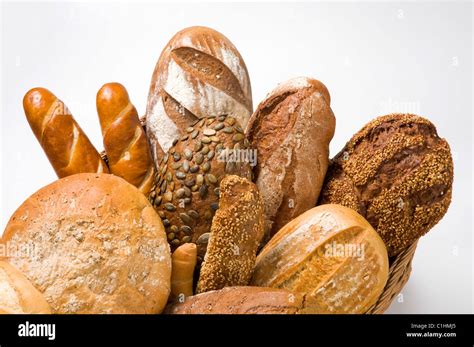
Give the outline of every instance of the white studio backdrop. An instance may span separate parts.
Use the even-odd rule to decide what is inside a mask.
[[[473,3],[296,3],[158,3],[2,3],[1,9],[1,158],[1,233],[13,212],[27,197],[56,177],[25,118],[22,107],[22,97],[31,87],[42,86],[48,88],[67,104],[75,117],[97,148],[102,149],[100,129],[95,107],[95,94],[105,82],[117,81],[125,85],[140,114],[144,114],[151,75],[161,50],[174,33],[185,27],[196,25],[209,26],[225,34],[238,48],[245,60],[250,74],[255,107],[277,83],[298,75],[312,76],[325,83],[331,94],[331,106],[337,118],[336,132],[331,145],[331,156],[335,155],[350,137],[372,118],[392,112],[410,112],[426,116],[436,125],[440,136],[447,139],[453,152],[455,173],[452,205],[443,220],[420,241],[414,260],[411,278],[388,312],[393,313],[473,313],[472,162],[472,25]]]

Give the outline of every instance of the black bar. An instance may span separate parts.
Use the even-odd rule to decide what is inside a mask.
[[[295,341],[291,345],[295,345],[299,342],[318,347],[330,344],[339,345],[343,343],[353,344],[368,343],[380,346],[417,345],[474,346],[474,321],[472,315],[335,315],[267,316],[209,316],[121,315],[106,316],[102,315],[0,315],[0,347],[31,345],[38,346],[68,346],[73,343],[88,346],[92,344],[103,343],[108,347],[112,343],[129,344],[133,346],[160,346],[166,344],[180,346],[187,342],[191,343],[195,346],[214,342],[224,346],[237,343],[244,346],[260,341],[266,345],[271,342]],[[55,324],[53,340],[52,330],[31,324]],[[20,329],[23,334],[43,332],[43,337],[19,336]]]

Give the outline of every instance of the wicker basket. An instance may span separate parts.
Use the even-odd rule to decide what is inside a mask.
[[[382,314],[388,309],[395,297],[399,294],[409,278],[411,271],[411,264],[415,253],[417,242],[416,242],[393,258],[390,259],[389,274],[387,282],[383,292],[376,302],[366,313],[369,314]],[[145,118],[142,116],[140,120],[143,127],[146,132],[145,122]],[[107,156],[103,150],[101,153],[102,158],[108,163]]]

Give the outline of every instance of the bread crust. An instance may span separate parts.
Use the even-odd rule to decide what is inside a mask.
[[[388,279],[388,258],[385,246],[381,238],[364,218],[351,209],[341,205],[329,204],[316,207],[304,213],[290,222],[279,231],[262,250],[258,255],[251,285],[279,288],[307,294],[306,298],[318,313],[363,313],[378,300]]]
[[[198,293],[219,289],[230,286],[243,286],[248,285],[253,272],[258,248],[263,237],[264,231],[263,202],[256,186],[250,180],[233,175],[229,175],[222,180],[220,186],[219,208],[213,218],[208,248],[201,269],[196,291]]]
[[[29,250],[27,256],[8,255],[6,260],[20,270],[44,296],[54,313],[159,313],[165,306],[170,290],[171,262],[169,249],[161,221],[145,197],[138,189],[117,176],[106,174],[77,174],[59,180],[41,189],[25,201],[10,218],[2,238],[1,242],[19,250]]]
[[[187,298],[184,303],[174,303],[166,308],[165,313],[170,314],[296,314],[305,312],[305,306],[304,295],[283,290],[271,288],[249,287],[227,287],[220,290],[211,291]]]
[[[182,136],[186,128],[199,119],[211,115],[229,114],[234,116],[244,128],[252,112],[252,100],[250,80],[246,66],[240,54],[230,40],[220,33],[207,27],[196,26],[184,29],[179,32],[171,39],[163,50],[153,72],[149,91],[146,115],[147,119],[147,129],[152,146],[156,163],[169,149],[174,139]]]
[[[108,163],[111,173],[124,179],[128,182],[134,185],[144,194],[148,194],[153,186],[153,181],[155,173],[155,168],[146,134],[139,120],[137,111],[131,102],[127,91],[124,86],[118,83],[107,83],[98,91],[96,99],[97,110],[102,130],[104,148],[107,155]]]
[[[438,136],[436,128],[429,120],[412,114],[392,114],[377,118],[369,123],[356,133],[340,152],[332,160],[321,194],[320,203],[336,203],[352,208],[366,218],[383,239],[387,247],[389,256],[394,256],[406,248],[431,229],[445,214],[451,201],[453,178],[453,164],[449,144]]]
[[[3,261],[0,261],[0,313],[5,314],[51,314],[51,309],[43,296],[22,273],[11,265]]]
[[[33,88],[25,94],[23,101],[23,105],[26,117],[34,134],[38,140],[49,160],[59,178],[65,177],[70,175],[87,172],[92,173],[109,173],[108,167],[79,125],[72,116],[71,113],[64,103],[48,90],[44,88]]]
[[[257,186],[261,193],[264,201],[266,218],[267,240],[289,221],[309,209],[315,206],[323,183],[329,161],[329,144],[333,136],[335,128],[335,118],[330,108],[330,97],[326,87],[319,81],[304,77],[292,79],[281,84],[262,101],[250,119],[247,129],[247,136],[253,147],[257,149],[258,160],[254,172]]]

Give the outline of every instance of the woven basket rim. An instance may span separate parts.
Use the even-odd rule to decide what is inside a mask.
[[[416,249],[418,240],[413,243],[413,244],[395,256],[390,259],[388,279],[383,291],[375,303],[367,310],[366,314],[382,314],[388,309],[394,299],[401,291],[407,282],[410,276],[412,268],[412,262]],[[139,119],[146,133],[146,120],[144,115]],[[103,159],[108,162],[107,156],[104,150],[100,154]]]

